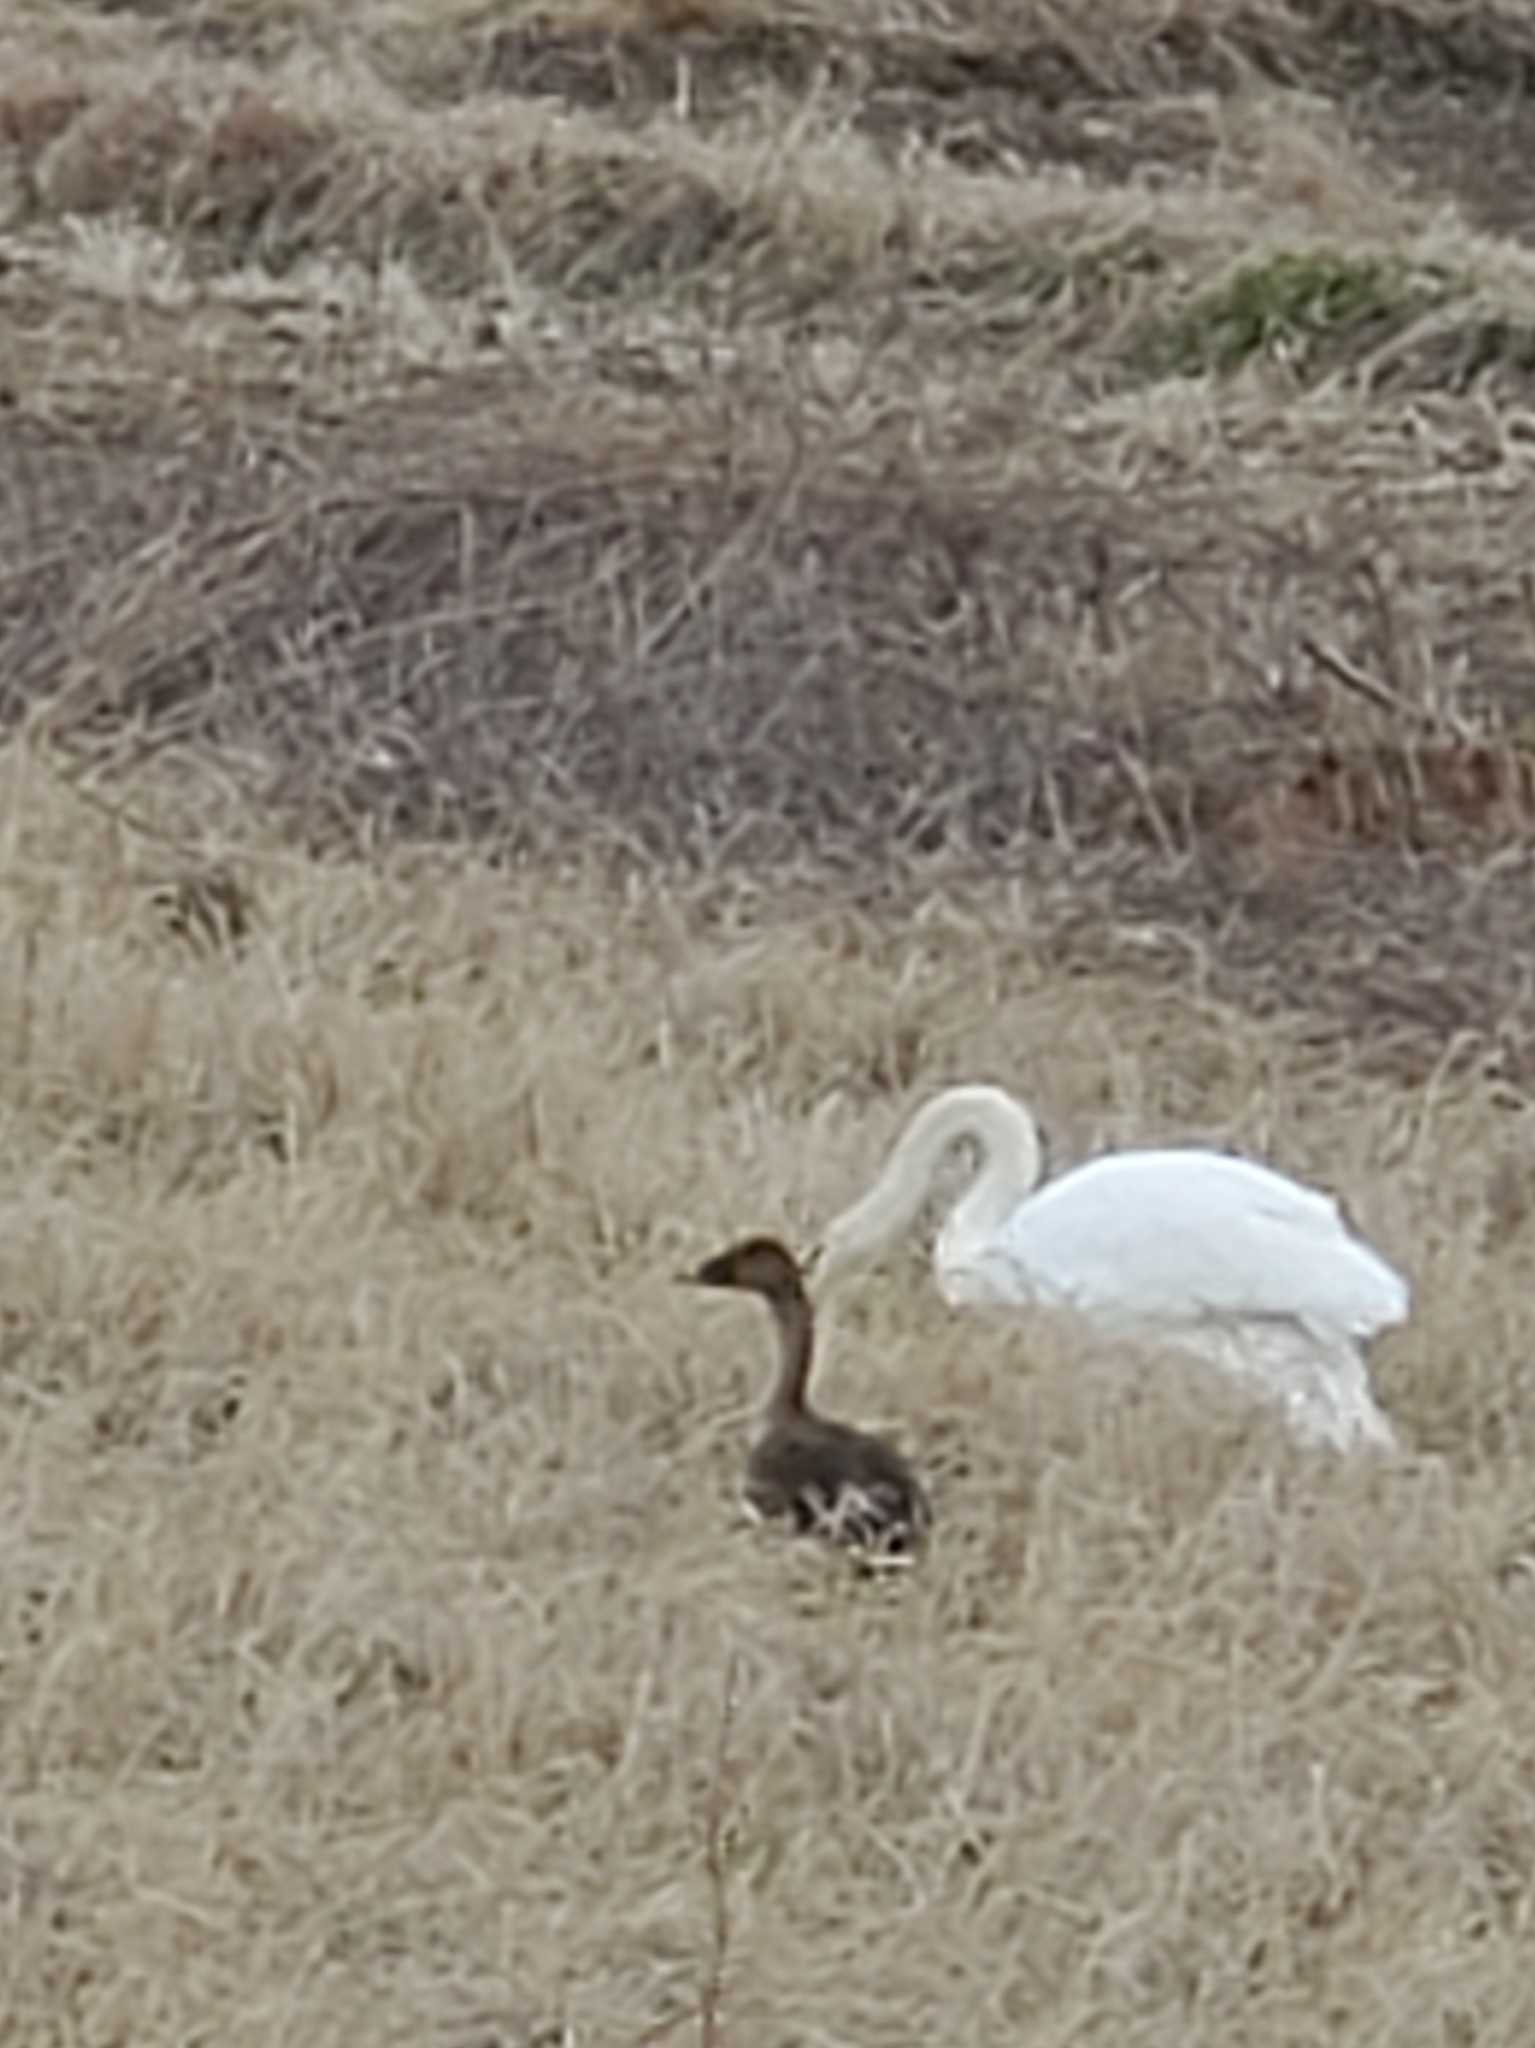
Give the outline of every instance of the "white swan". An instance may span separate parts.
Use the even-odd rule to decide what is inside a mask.
[[[1333,1199],[1247,1159],[1195,1148],[1129,1150],[1093,1159],[1038,1189],[1042,1153],[1034,1120],[1026,1108],[998,1087],[970,1085],[947,1089],[916,1112],[868,1193],[833,1221],[810,1261],[818,1293],[836,1274],[879,1253],[915,1220],[942,1155],[959,1139],[971,1140],[981,1155],[979,1171],[942,1226],[933,1255],[939,1287],[952,1307],[1058,1305],[1076,1309],[1121,1332],[1194,1350],[1283,1403],[1296,1434],[1346,1450],[1365,1444],[1395,1449],[1397,1435],[1372,1396],[1362,1348],[1373,1336],[1406,1320],[1411,1302],[1407,1281],[1349,1229]]]

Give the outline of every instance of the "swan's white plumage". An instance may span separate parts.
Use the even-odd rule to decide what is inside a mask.
[[[820,1287],[840,1269],[874,1255],[914,1221],[940,1158],[957,1139],[970,1138],[983,1154],[980,1169],[939,1232],[934,1258],[939,1287],[952,1306],[1008,1308],[1029,1304],[1069,1307],[1119,1331],[1191,1348],[1282,1402],[1298,1432],[1346,1449],[1362,1441],[1391,1446],[1396,1436],[1372,1397],[1361,1349],[1373,1336],[1405,1320],[1411,1303],[1407,1281],[1350,1230],[1333,1199],[1250,1160],[1195,1148],[1135,1150],[1098,1157],[1036,1191],[1041,1151],[1029,1111],[999,1088],[972,1086],[947,1090],[916,1113],[869,1192],[829,1227],[817,1266]]]

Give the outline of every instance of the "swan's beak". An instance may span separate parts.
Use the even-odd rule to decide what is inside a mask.
[[[825,1248],[824,1243],[817,1243],[811,1247],[799,1261],[802,1276],[808,1281],[816,1273],[824,1256]]]

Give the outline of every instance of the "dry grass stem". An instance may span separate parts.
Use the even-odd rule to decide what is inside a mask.
[[[731,1936],[729,1884],[725,1831],[731,1800],[731,1738],[735,1719],[740,1672],[738,1656],[733,1652],[727,1660],[722,1683],[719,1732],[705,1810],[704,1863],[710,1898],[710,1943],[699,2001],[699,2035],[701,2048],[718,2048]]]

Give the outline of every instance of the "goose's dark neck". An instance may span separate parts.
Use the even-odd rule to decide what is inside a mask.
[[[803,1293],[785,1296],[775,1295],[768,1298],[779,1339],[779,1372],[768,1405],[770,1415],[778,1418],[807,1412],[806,1392],[813,1352],[814,1320],[811,1303]]]

